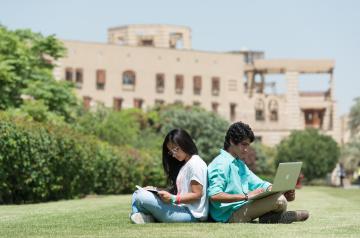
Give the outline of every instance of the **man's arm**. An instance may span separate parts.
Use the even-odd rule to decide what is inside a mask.
[[[240,201],[247,200],[246,196],[245,195],[237,194],[230,194],[223,192],[216,194],[210,197],[211,201],[218,202],[226,203],[230,203]]]
[[[246,201],[253,196],[254,196],[260,193],[264,192],[264,189],[262,188],[258,188],[260,189],[257,189],[248,193],[249,194],[230,194],[223,192],[216,194],[210,197],[211,201],[213,201],[225,203],[230,203],[240,201]]]

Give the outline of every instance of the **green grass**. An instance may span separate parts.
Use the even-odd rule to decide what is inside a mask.
[[[303,223],[283,224],[222,224],[218,223],[168,224],[157,223],[141,225],[134,225],[129,222],[128,215],[130,208],[130,195],[108,196],[89,198],[76,200],[53,202],[40,204],[22,205],[0,206],[0,237],[105,237],[169,237],[231,237],[261,237],[265,238],[278,237],[359,237],[360,231],[360,189],[345,190],[341,189],[321,187],[306,187],[297,191],[296,201],[288,204],[289,210],[298,209],[308,209],[311,215],[308,221]]]

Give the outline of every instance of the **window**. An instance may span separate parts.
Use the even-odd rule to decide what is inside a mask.
[[[193,107],[194,106],[200,107],[201,105],[201,103],[197,101],[194,101],[193,103]]]
[[[156,99],[155,101],[155,105],[158,106],[164,105],[165,103],[165,101],[160,99]]]
[[[137,108],[141,109],[143,104],[143,100],[141,99],[134,99],[134,107]]]
[[[164,91],[165,83],[165,77],[163,73],[159,73],[157,74],[156,75],[156,92],[161,93],[165,92]]]
[[[73,69],[68,67],[68,68],[65,69],[65,80],[68,81],[73,81]]]
[[[122,83],[123,85],[123,89],[128,90],[134,90],[136,81],[136,75],[134,71],[128,70],[124,72],[123,71]]]
[[[323,125],[324,113],[325,115],[325,109],[305,109],[304,112],[305,120],[305,124],[306,128],[311,128],[322,129]]]
[[[212,105],[212,110],[214,113],[218,113],[218,109],[219,103],[215,102],[213,102]]]
[[[91,104],[92,98],[88,96],[84,96],[83,99],[83,105],[85,109],[89,109],[91,106]]]
[[[139,46],[143,46],[147,47],[149,46],[151,46],[149,47],[154,46],[154,37],[150,35],[138,35],[138,44]]]
[[[218,77],[213,77],[212,80],[212,95],[216,96],[219,95],[220,89],[220,78]]]
[[[184,76],[182,75],[175,75],[175,92],[178,94],[182,94],[184,87]]]
[[[175,100],[174,104],[177,105],[183,105],[183,102],[180,100]]]
[[[265,119],[264,105],[264,101],[261,99],[257,99],[255,103],[255,117],[256,121],[264,121]]]
[[[106,81],[106,74],[105,70],[101,69],[100,69],[96,71],[96,88],[99,90],[104,90]]]
[[[83,80],[83,70],[81,68],[77,68],[76,70],[75,77],[76,88],[80,89],[82,88]]]
[[[230,106],[230,119],[231,121],[235,121],[236,117],[236,106],[238,106],[234,103],[231,103]]]
[[[122,105],[123,99],[121,98],[114,98],[113,103],[113,107],[115,111],[120,111],[122,109]]]
[[[193,79],[193,90],[195,95],[200,95],[201,93],[202,81],[201,76],[194,76]]]
[[[270,121],[278,121],[278,104],[276,100],[270,100],[269,105],[270,117]]]

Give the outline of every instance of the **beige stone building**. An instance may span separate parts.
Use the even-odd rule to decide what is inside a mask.
[[[265,144],[274,145],[289,134],[293,129],[303,129],[309,127],[317,128],[339,141],[340,125],[337,118],[336,103],[334,99],[334,81],[333,74],[335,62],[331,60],[303,60],[289,59],[273,60],[265,59],[264,53],[255,51],[213,52],[198,51],[191,48],[191,30],[187,27],[164,25],[130,25],[108,29],[108,43],[95,43],[64,40],[64,44],[68,50],[68,56],[56,62],[58,66],[54,72],[56,79],[76,82],[78,96],[83,98],[85,107],[90,107],[99,103],[117,110],[134,107],[146,109],[157,104],[180,103],[186,105],[198,105],[208,110],[219,114],[230,122],[241,120],[251,125],[259,139]],[[328,77],[329,85],[328,89],[322,92],[299,92],[299,78],[300,74],[323,74]],[[286,79],[286,93],[270,93],[265,90],[269,86],[265,77],[270,74],[280,74]]]

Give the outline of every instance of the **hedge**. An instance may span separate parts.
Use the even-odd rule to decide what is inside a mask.
[[[0,204],[39,202],[62,199],[68,199],[94,193],[101,194],[116,194],[133,192],[136,184],[142,184],[164,185],[164,178],[161,167],[161,161],[159,154],[155,155],[146,151],[128,147],[115,147],[100,141],[94,137],[81,134],[66,126],[56,126],[30,122],[20,119],[10,118],[0,113]]]

